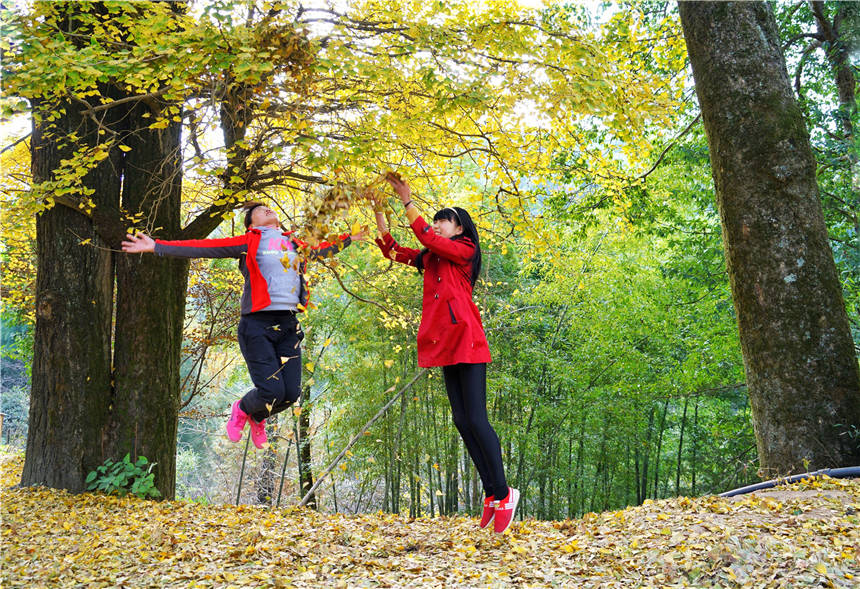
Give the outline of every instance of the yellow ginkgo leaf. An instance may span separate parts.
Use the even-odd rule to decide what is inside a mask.
[[[293,413],[296,417],[300,416],[302,412],[302,408],[299,406],[297,406],[293,408]]]
[[[132,151],[131,150],[131,148],[125,145],[119,145],[118,147],[121,151],[126,152]]]
[[[315,368],[315,366],[314,362],[308,362],[305,364],[305,368],[309,371],[307,372],[313,373]]]

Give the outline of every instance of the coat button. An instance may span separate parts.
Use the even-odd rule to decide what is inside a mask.
[[[437,282],[441,282],[441,276],[440,276],[438,277],[437,278]]]
[[[439,295],[438,294],[434,294],[434,299],[438,299],[439,297]]]

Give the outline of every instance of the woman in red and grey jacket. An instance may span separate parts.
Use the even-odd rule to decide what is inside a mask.
[[[159,255],[189,258],[239,258],[239,268],[245,279],[241,302],[241,317],[238,329],[238,339],[254,388],[233,404],[226,427],[229,440],[240,441],[245,424],[249,424],[252,440],[257,448],[263,448],[267,442],[264,419],[284,410],[297,400],[301,391],[301,341],[304,336],[296,315],[308,304],[308,293],[303,274],[302,249],[313,259],[321,259],[341,251],[353,241],[363,239],[364,235],[342,235],[337,243],[324,242],[312,248],[294,238],[291,232],[282,232],[276,212],[260,203],[252,203],[246,207],[244,235],[229,238],[173,241],[155,240],[145,234],[129,235],[121,246],[126,253],[152,252]]]
[[[418,365],[422,367],[441,366],[455,425],[481,478],[485,493],[484,507],[479,527],[484,528],[493,520],[495,532],[502,533],[510,526],[520,493],[507,485],[498,437],[488,420],[486,404],[486,367],[491,358],[479,311],[472,299],[473,288],[481,269],[481,252],[476,228],[469,214],[460,207],[442,209],[436,213],[431,226],[419,215],[411,200],[409,185],[396,174],[388,173],[386,179],[400,198],[413,231],[424,249],[420,250],[401,246],[389,234],[384,214],[376,202],[376,219],[380,237],[376,241],[385,257],[417,268],[423,275],[422,317],[417,336]]]

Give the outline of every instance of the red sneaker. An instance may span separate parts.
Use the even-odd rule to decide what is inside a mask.
[[[250,429],[251,439],[257,449],[263,449],[267,444],[267,435],[265,425],[265,419],[259,422],[255,422],[253,418],[249,418],[248,421]]]
[[[495,507],[496,503],[493,496],[491,496],[484,499],[483,510],[482,516],[479,525],[482,529],[487,527],[494,517]]]
[[[245,423],[249,420],[248,415],[241,410],[240,405],[240,400],[238,400],[233,403],[230,417],[226,425],[227,437],[233,442],[237,442],[241,439]]]
[[[504,533],[512,523],[517,505],[519,500],[520,494],[518,490],[509,487],[509,492],[507,497],[498,501],[495,508],[494,529],[496,533]]]

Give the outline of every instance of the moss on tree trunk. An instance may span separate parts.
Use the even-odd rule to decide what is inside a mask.
[[[760,461],[765,475],[794,473],[819,468],[860,464],[860,445],[851,436],[850,426],[860,425],[860,379],[845,307],[823,217],[808,133],[791,89],[770,5],[757,2],[680,2],[680,13],[709,145],[730,281],[737,317]]]

